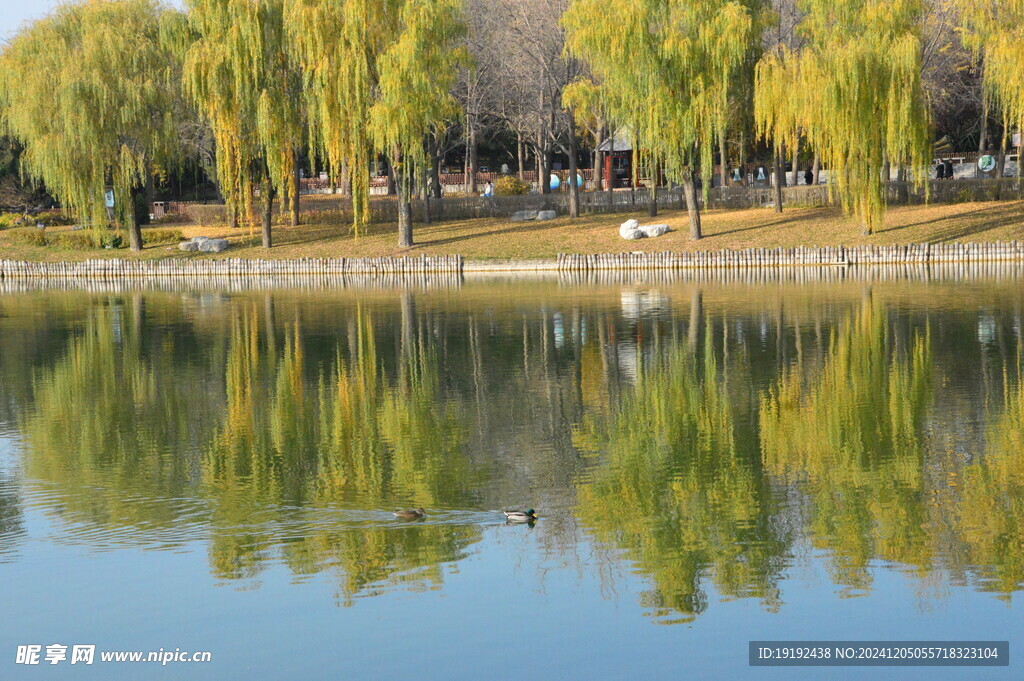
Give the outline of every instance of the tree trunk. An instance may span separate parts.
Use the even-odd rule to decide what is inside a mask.
[[[578,170],[577,165],[576,132],[574,114],[571,108],[568,113],[568,144],[569,176],[568,180],[569,186],[568,190],[569,196],[569,218],[578,218],[580,214],[579,205],[579,188],[577,182],[577,178]]]
[[[398,198],[398,244],[400,248],[410,248],[413,244],[411,200],[411,180],[403,175],[397,182]]]
[[[606,138],[603,126],[599,131],[598,136],[597,143],[594,154],[594,162],[592,176],[594,183],[594,187],[597,192],[603,190],[604,166],[604,162],[603,153],[598,150]]]
[[[538,178],[541,184],[541,193],[546,195],[551,193],[550,180],[552,162],[551,153],[551,143],[545,138],[542,145],[541,173],[541,177]]]
[[[613,193],[617,175],[615,171],[615,159],[614,155],[615,149],[615,133],[614,129],[610,129],[609,142],[609,151],[608,153],[610,160],[608,164],[607,190],[608,205],[612,209],[614,205],[614,195]]]
[[[799,185],[799,173],[798,169],[799,151],[799,136],[796,136],[793,150],[792,151],[791,185],[795,187]]]
[[[475,123],[470,115],[467,114],[466,154],[465,163],[465,192],[471,196],[476,194],[477,188],[476,182],[477,158],[477,147]]]
[[[134,252],[138,252],[142,250],[143,246],[141,228],[135,215],[134,204],[134,198],[130,187],[126,186],[121,193],[124,203],[122,210],[123,219],[128,232],[130,250]]]
[[[521,133],[517,132],[517,175],[519,180],[525,182],[525,144]]]
[[[746,144],[746,131],[745,126],[741,127],[740,146],[740,164],[741,184],[743,187],[747,187],[747,167]]]
[[[262,246],[267,249],[272,248],[272,216],[274,196],[274,190],[269,180],[264,180],[261,187],[261,200],[263,205],[262,214]]]
[[[817,153],[815,153],[813,159],[812,168],[813,182],[815,186],[819,185],[820,175],[820,159]]]
[[[390,158],[386,158],[387,174],[387,187],[386,192],[389,197],[397,194],[397,183],[395,175],[395,170],[394,166],[391,162]]]
[[[431,190],[428,169],[424,167],[422,177],[422,189],[423,211],[423,221],[425,225],[430,225],[432,221],[430,199]]]
[[[1007,145],[1007,130],[1003,129],[1001,137],[1000,146],[995,173],[995,178],[1000,178],[1004,177]],[[1020,159],[1018,159],[1018,163],[1020,163]]]
[[[908,175],[906,166],[901,165],[898,170],[897,178],[899,189],[898,195],[900,205],[909,205],[909,198]]]
[[[443,195],[443,188],[440,180],[441,162],[441,143],[439,140],[435,145],[433,151],[434,152],[431,161],[431,175],[430,180],[432,197],[436,199],[441,199]]]
[[[720,186],[724,188],[728,182],[728,174],[725,130],[724,129],[719,131],[719,138],[718,138],[720,162]]]
[[[348,167],[346,163],[342,163],[338,176],[338,182],[340,186],[341,192],[344,196],[351,196],[351,179]]]
[[[983,109],[980,122],[979,145],[978,149],[979,153],[986,151],[988,143],[988,128],[989,106],[988,98],[982,93]]]
[[[689,218],[691,240],[696,241],[702,238],[700,211],[694,178],[691,173],[691,177],[683,182],[683,191]]]
[[[784,156],[782,144],[777,142],[775,147],[774,172],[774,211],[777,213],[783,213],[783,195],[782,188],[784,181],[784,169],[783,162]]]
[[[652,164],[652,177],[649,183],[649,191],[648,214],[651,218],[656,217],[658,213],[657,193],[658,177],[659,173],[657,167]]]
[[[539,146],[535,148],[535,160],[536,171],[537,193],[543,193],[541,179],[543,171],[542,162],[542,154]]]
[[[300,158],[299,149],[294,149],[293,156],[294,162],[292,177],[291,200],[291,219],[290,223],[292,227],[300,225],[300,190],[301,186],[300,177],[300,169],[299,162]]]

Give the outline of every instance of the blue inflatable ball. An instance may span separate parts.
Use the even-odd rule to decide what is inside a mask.
[[[549,185],[552,190],[556,190],[560,187],[561,181],[559,177],[555,174],[551,174],[550,179],[550,183]]]

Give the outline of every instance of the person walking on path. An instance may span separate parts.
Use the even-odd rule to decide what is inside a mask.
[[[936,165],[936,179],[940,180],[945,178],[945,166],[944,161],[940,160]]]
[[[952,162],[947,158],[944,163],[945,167],[945,179],[954,179],[954,170]]]

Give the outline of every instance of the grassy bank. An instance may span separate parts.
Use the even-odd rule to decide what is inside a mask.
[[[574,220],[562,217],[552,221],[513,223],[506,219],[479,219],[414,226],[415,247],[407,250],[396,247],[395,225],[373,225],[366,234],[354,240],[347,225],[313,224],[296,227],[274,226],[275,247],[268,251],[261,247],[258,232],[221,226],[173,225],[187,237],[198,235],[228,238],[232,248],[220,255],[185,254],[172,245],[152,245],[136,256],[126,249],[81,251],[51,246],[29,246],[12,243],[7,233],[0,230],[0,258],[36,261],[66,261],[102,257],[231,257],[254,258],[348,257],[460,254],[469,259],[552,259],[560,252],[586,254],[631,251],[671,251],[812,246],[968,241],[1024,240],[1024,202],[1004,202],[898,207],[889,210],[883,227],[870,237],[862,237],[859,226],[834,208],[792,208],[779,215],[768,209],[710,211],[703,216],[704,240],[690,242],[686,212],[665,212],[653,221],[635,214],[590,215]],[[669,224],[673,231],[662,237],[629,242],[619,239],[617,225],[630,217]],[[50,228],[48,234],[69,228]]]

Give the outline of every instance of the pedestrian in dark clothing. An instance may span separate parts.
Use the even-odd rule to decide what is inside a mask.
[[[939,161],[936,166],[936,179],[940,180],[945,178],[945,166],[943,161]]]
[[[952,162],[948,158],[945,162],[945,179],[954,179],[954,171]]]
[[[805,184],[810,186],[813,182],[814,176],[811,168],[807,168],[804,173]]]

